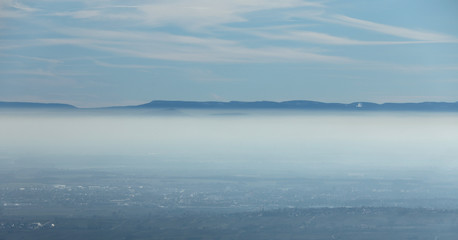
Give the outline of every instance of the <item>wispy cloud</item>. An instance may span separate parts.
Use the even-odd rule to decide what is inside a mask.
[[[5,1],[10,3],[9,6],[16,9],[27,12],[33,12],[38,10],[36,8],[32,8],[21,3],[17,1],[6,0],[8,1]]]
[[[254,0],[225,0],[219,1],[199,0],[193,1],[179,0],[163,2],[156,4],[143,5],[137,6],[137,10],[143,13],[144,21],[154,25],[171,24],[178,25],[193,29],[210,26],[221,25],[221,24],[248,21],[243,14],[259,11],[274,9],[279,9],[303,7],[322,7],[321,3],[307,1],[295,0],[272,1]]]
[[[30,7],[24,4],[23,4],[16,0],[1,0],[0,3],[0,18],[15,18],[24,17],[26,13],[29,13],[37,11],[38,9]]]
[[[173,61],[206,62],[263,62],[286,61],[303,61],[333,63],[358,63],[348,56],[335,56],[329,48],[319,52],[310,49],[310,45],[278,46],[276,40],[294,41],[324,46],[331,45],[389,45],[458,42],[456,38],[443,34],[392,26],[340,15],[331,15],[326,13],[326,7],[323,2],[296,0],[273,1],[257,0],[222,0],[218,1],[204,0],[178,0],[160,1],[147,4],[135,1],[127,3],[116,0],[106,0],[104,1],[81,1],[82,7],[74,11],[58,12],[47,12],[48,16],[92,19],[93,22],[102,21],[121,20],[125,25],[107,30],[85,27],[70,27],[48,26],[50,31],[57,33],[59,37],[38,38],[34,40],[14,41],[7,41],[0,49],[9,49],[34,46],[72,45],[132,57]],[[319,23],[343,25],[407,39],[398,41],[376,41],[360,40],[353,36],[338,36],[325,32],[303,30],[311,25],[283,22],[283,26],[250,28],[229,26],[228,24],[251,21],[249,14],[254,12],[275,10],[279,14],[286,18],[299,16],[290,13],[300,9],[301,17],[312,19]],[[0,9],[11,8],[26,12],[33,12],[38,10],[12,0],[3,1]],[[263,42],[259,45],[247,44],[244,38],[227,38],[229,31],[237,31],[247,36],[249,41],[255,39]],[[186,30],[177,35],[163,29],[149,28],[153,26],[172,26],[174,25]],[[149,31],[140,31],[127,30],[126,25],[141,23],[148,26]],[[148,68],[148,66],[134,65],[124,65],[124,68]],[[97,62],[98,66],[113,67],[117,64]]]
[[[26,5],[16,0],[4,0],[0,1],[0,9],[12,9],[19,10],[27,12],[32,12],[38,10],[35,8],[33,8]]]
[[[389,45],[412,44],[418,44],[429,43],[432,41],[366,41],[358,40],[342,37],[335,36],[323,33],[308,31],[299,31],[291,30],[293,31],[288,31],[277,33],[252,32],[252,34],[262,37],[270,39],[281,40],[285,40],[305,42],[327,45]]]
[[[61,63],[64,61],[55,59],[47,58],[38,57],[28,56],[18,55],[4,54],[0,54],[0,56],[2,56],[12,58],[17,58],[29,60],[41,62],[43,62],[55,64]]]
[[[374,70],[378,70],[394,72],[402,72],[404,73],[420,75],[428,72],[433,73],[435,72],[438,73],[450,72],[451,73],[455,72],[458,73],[458,64],[436,64],[432,65],[414,64],[409,64],[391,63],[376,61],[361,61],[356,64],[354,64],[345,67],[348,69],[355,69]]]
[[[106,30],[84,27],[75,28],[69,27],[59,27],[58,21],[55,26],[48,26],[49,30],[58,33],[60,37],[37,38],[33,41],[10,42],[1,48],[8,50],[15,48],[35,46],[71,45],[133,57],[174,61],[209,62],[263,62],[286,61],[311,61],[335,63],[342,63],[351,62],[349,58],[318,53],[300,47],[294,48],[273,46],[269,44],[264,44],[257,46],[249,46],[242,40],[226,39],[224,34],[216,34],[215,29],[219,29],[223,31],[226,24],[250,21],[248,14],[260,11],[302,8],[323,8],[323,4],[317,1],[295,0],[274,1],[256,0],[221,0],[217,1],[203,0],[177,0],[161,1],[145,4],[134,1],[127,4],[123,1],[111,0],[97,2],[83,1],[84,8],[77,9],[73,11],[41,13],[48,16],[91,19],[91,21],[98,22],[120,20],[122,26],[113,30]],[[150,31],[135,31],[127,30],[126,25],[139,23],[149,27],[177,26],[186,31],[181,34],[174,34],[154,29]]]
[[[164,45],[151,47],[150,45],[121,48],[112,46],[100,45],[86,45],[88,47],[129,56],[152,59],[156,59],[176,61],[203,62],[240,62],[266,62],[289,61],[308,61],[317,62],[340,63],[349,63],[353,60],[343,57],[328,55],[324,55],[308,52],[301,49],[274,47],[250,48],[239,46],[214,46],[206,48],[202,48],[189,46],[176,46]]]
[[[420,41],[435,43],[458,43],[458,38],[444,34],[438,33],[428,32],[430,31],[417,30],[406,28],[388,25],[373,22],[350,17],[342,15],[335,15],[328,18],[321,17],[318,19],[325,21],[331,22],[337,24],[363,29],[393,36]]]
[[[96,10],[81,10],[83,11],[65,12],[59,12],[51,14],[49,15],[56,16],[67,16],[75,18],[89,18],[101,16],[102,14],[100,11]]]
[[[106,30],[83,28],[60,28],[54,30],[57,32],[66,35],[74,37],[84,38],[104,41],[113,43],[117,42],[130,41],[149,41],[153,43],[156,42],[175,43],[184,44],[203,45],[207,45],[207,46],[212,44],[223,45],[234,44],[238,42],[234,41],[215,38],[207,37],[196,37],[188,35],[180,35],[161,32],[156,31],[152,32],[146,32],[123,30]]]
[[[139,4],[135,1],[127,3],[124,1],[118,1],[112,0],[97,2],[87,3],[88,9],[82,10],[52,13],[56,16],[68,16],[76,18],[96,18],[99,20],[111,20],[115,19],[122,20],[128,20],[152,26],[174,25],[191,30],[195,30],[212,26],[218,26],[223,24],[248,21],[245,15],[253,12],[277,9],[288,9],[304,7],[320,8],[324,7],[321,2],[316,1],[294,0],[273,1],[257,0],[220,0],[216,1],[206,0],[179,0],[157,1],[155,3]]]
[[[112,31],[77,28],[79,29],[56,29],[59,33],[69,35],[65,38],[54,38],[38,39],[34,40],[34,44],[39,45],[72,45],[109,52],[132,57],[178,61],[203,62],[263,62],[286,61],[312,61],[334,63],[348,63],[353,60],[343,57],[321,54],[300,48],[278,47],[265,46],[255,47],[248,47],[236,41],[215,38],[199,37],[157,32],[150,33],[129,31]]]

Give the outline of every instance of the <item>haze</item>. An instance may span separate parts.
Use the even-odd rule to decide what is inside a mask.
[[[89,115],[89,114],[58,116],[51,114],[47,116],[35,116],[15,114],[1,114],[0,139],[2,163],[11,166],[22,164],[41,165],[80,168],[98,167],[111,168],[119,167],[130,168],[155,168],[164,167],[170,171],[187,169],[187,171],[209,171],[220,170],[227,173],[240,173],[254,172],[267,174],[292,172],[298,174],[317,171],[340,173],[362,172],[378,170],[397,171],[432,171],[452,170],[457,168],[458,151],[454,143],[458,142],[458,118],[457,114],[423,113],[359,113],[305,112],[241,112],[244,114],[234,114],[227,112],[188,111],[179,116],[137,115]]]

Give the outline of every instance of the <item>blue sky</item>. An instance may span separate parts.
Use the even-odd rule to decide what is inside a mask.
[[[157,99],[169,100],[226,101],[235,100],[248,101],[265,100],[280,101],[298,99],[337,102],[371,101],[382,102],[458,101],[458,2],[453,0],[370,1],[362,0],[341,1],[263,0],[168,0],[164,1],[72,0],[0,0],[0,101],[25,101],[70,103],[82,107],[138,104]]]

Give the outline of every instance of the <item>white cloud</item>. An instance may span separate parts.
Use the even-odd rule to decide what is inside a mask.
[[[119,47],[103,45],[87,45],[87,47],[110,52],[128,56],[143,58],[177,61],[202,62],[265,62],[288,61],[306,61],[336,63],[349,63],[353,61],[343,57],[323,55],[307,52],[301,49],[282,48],[278,47],[249,48],[241,46],[213,46],[210,48],[186,46],[181,46],[162,44],[154,44],[130,46],[127,42],[123,47]]]
[[[10,7],[23,11],[28,12],[32,12],[37,11],[37,9],[29,7],[23,4],[18,2],[19,1],[8,1],[6,2],[10,2]]]
[[[9,8],[23,11],[28,12],[32,12],[38,10],[30,7],[24,4],[23,4],[16,0],[1,0],[0,3],[0,9],[5,9]]]
[[[429,31],[416,30],[388,25],[373,22],[354,18],[342,15],[335,15],[326,20],[334,23],[353,27],[367,30],[381,33],[398,37],[415,40],[428,42],[441,43],[454,42],[458,42],[457,38],[443,34],[437,33],[427,32]]]
[[[274,10],[304,7],[324,7],[321,3],[315,1],[293,0],[272,1],[268,0],[220,0],[216,1],[212,0],[178,0],[156,1],[153,3],[147,3],[135,1],[130,1],[127,5],[125,1],[112,1],[90,2],[86,2],[86,9],[70,12],[51,13],[57,16],[68,16],[76,18],[96,18],[99,20],[127,20],[139,22],[147,25],[156,26],[175,25],[187,29],[195,30],[211,26],[219,26],[223,24],[248,21],[244,15],[249,13],[266,10]]]
[[[41,62],[45,62],[55,64],[62,63],[62,61],[60,60],[48,58],[35,57],[29,56],[16,55],[4,54],[0,54],[0,56],[3,56],[11,58],[17,58],[31,60]]]
[[[387,45],[410,44],[414,44],[429,43],[429,41],[365,41],[352,39],[343,37],[339,37],[323,33],[308,31],[297,31],[293,30],[286,32],[275,33],[252,32],[252,34],[269,39],[284,40],[307,42],[319,44],[332,45]]]
[[[392,63],[373,61],[360,61],[355,64],[344,66],[348,69],[356,69],[375,70],[390,71],[402,72],[412,74],[424,74],[428,72],[433,73],[456,72],[458,72],[458,65],[454,64],[436,64],[432,65],[412,64],[408,64]]]
[[[262,62],[285,61],[310,61],[336,63],[345,63],[356,62],[346,57],[327,55],[306,49],[307,45],[295,47],[288,46],[276,47],[276,40],[285,40],[327,45],[382,45],[448,42],[457,42],[457,39],[447,35],[386,25],[340,15],[329,15],[325,13],[326,7],[318,1],[288,0],[279,1],[265,0],[161,0],[150,3],[135,1],[105,0],[101,1],[77,1],[82,7],[74,11],[58,12],[47,12],[42,15],[86,19],[85,24],[79,24],[78,20],[72,21],[76,25],[61,27],[58,21],[46,27],[48,31],[54,31],[61,36],[40,38],[35,40],[11,41],[0,47],[6,50],[28,46],[61,45],[72,45],[114,53],[126,56],[176,61],[209,62]],[[286,18],[298,16],[293,14],[298,8],[303,17],[316,20],[320,23],[336,24],[358,28],[409,39],[404,41],[368,41],[333,35],[325,32],[307,31],[301,30],[311,25],[283,22],[283,26],[275,28],[265,28],[261,27],[253,29],[237,27],[226,25],[233,23],[251,21],[250,13],[275,10],[275,14]],[[28,12],[32,12],[36,10],[12,0],[4,0],[2,5]],[[180,34],[167,33],[167,29],[150,28],[151,26],[164,27],[177,26],[183,29]],[[100,21],[113,21],[111,30],[100,30],[104,24],[100,25]],[[229,38],[231,31],[237,31],[247,36],[248,41],[241,37]],[[140,27],[149,30],[127,30],[128,26]],[[256,45],[246,43],[254,39],[262,44]],[[88,23],[93,23],[93,29],[86,27]],[[50,2],[59,2],[55,0],[46,0]]]
[[[100,30],[96,29],[76,28],[59,28],[61,29],[54,29],[59,33],[74,37],[87,38],[96,40],[96,39],[114,43],[119,42],[129,41],[146,42],[157,42],[172,43],[187,44],[204,45],[208,46],[213,45],[224,45],[235,44],[238,42],[227,40],[214,38],[210,38],[196,37],[185,35],[179,35],[161,32],[150,32],[128,31]]]
[[[50,26],[47,28],[67,37],[40,38],[33,41],[12,42],[5,49],[17,48],[23,46],[60,45],[72,45],[114,53],[127,56],[176,61],[211,62],[260,62],[283,61],[313,61],[339,63],[351,61],[343,57],[323,55],[302,48],[274,47],[267,45],[252,47],[245,46],[243,40],[227,40],[212,31],[204,32],[210,29],[218,28],[222,29],[223,24],[248,21],[246,14],[258,11],[288,9],[305,7],[320,8],[324,6],[315,1],[293,0],[274,1],[266,0],[176,0],[158,1],[146,4],[144,2],[132,1],[127,4],[123,1],[108,0],[106,1],[83,1],[85,7],[69,12],[49,12],[44,14],[54,16],[91,19],[95,22],[117,19],[122,21],[123,26],[139,22],[151,26],[178,26],[194,34],[173,34],[165,32],[160,32],[155,29],[151,31],[130,31],[123,27],[116,28],[116,30],[103,30],[83,28],[59,27]]]
[[[247,47],[237,41],[233,41],[215,38],[210,38],[180,35],[158,32],[151,33],[130,31],[114,31],[100,30],[76,28],[77,29],[56,29],[56,31],[69,36],[66,38],[57,38],[37,39],[34,43],[38,45],[74,45],[87,48],[100,50],[134,57],[178,61],[205,62],[264,62],[287,61],[312,61],[336,63],[348,63],[352,60],[343,57],[324,55],[298,48],[278,47],[261,46],[257,47]]]
[[[60,12],[51,14],[51,15],[56,16],[69,16],[75,18],[90,18],[97,17],[101,15],[101,12],[96,10],[81,10],[83,11],[65,12]]]
[[[17,18],[26,16],[26,14],[33,12],[38,11],[38,9],[33,8],[19,2],[20,1],[12,0],[0,0],[0,18]]]
[[[248,21],[243,15],[247,13],[265,10],[301,7],[320,6],[318,3],[307,2],[299,0],[267,1],[261,0],[224,0],[220,1],[208,0],[195,0],[191,1],[183,0],[177,0],[173,1],[168,1],[155,4],[137,6],[137,9],[144,14],[143,16],[145,21],[154,25],[170,24],[174,24],[191,28],[197,28],[207,26],[213,26],[228,23]]]

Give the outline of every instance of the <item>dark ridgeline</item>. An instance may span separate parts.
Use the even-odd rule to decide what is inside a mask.
[[[45,103],[25,102],[0,102],[0,108],[9,108],[30,109],[77,109],[75,106],[67,104],[55,103]]]
[[[362,111],[366,110],[373,111],[452,111],[450,112],[458,111],[458,102],[451,103],[443,102],[402,103],[387,103],[379,104],[368,102],[356,102],[348,104],[340,103],[327,103],[315,101],[298,100],[281,102],[265,101],[246,102],[238,101],[223,102],[211,101],[204,102],[190,101],[165,101],[157,100],[145,104],[134,106],[130,106],[127,108],[161,108],[194,109],[280,109],[303,110],[325,110],[348,111]]]
[[[105,109],[193,109],[252,109],[293,110],[318,110],[341,111],[426,111],[449,112],[458,112],[458,102],[432,102],[410,103],[386,103],[380,104],[368,102],[355,102],[347,104],[341,103],[327,103],[315,101],[298,100],[278,102],[270,101],[255,101],[251,102],[237,101],[224,102],[214,101],[175,101],[155,100],[145,104],[129,106],[118,106],[98,108],[83,108],[92,110]],[[23,109],[82,109],[68,104],[52,103],[13,102],[0,102],[0,108]]]

